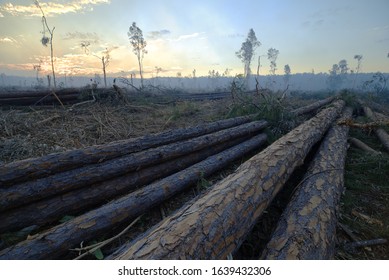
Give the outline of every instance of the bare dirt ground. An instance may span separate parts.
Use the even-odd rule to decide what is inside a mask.
[[[74,108],[46,107],[26,107],[0,108],[0,164],[22,159],[41,156],[46,154],[136,137],[171,129],[191,126],[226,118],[241,113],[237,111],[230,98],[220,100],[210,101],[185,101],[162,104],[155,103],[151,100],[141,99],[134,103],[125,105],[106,103],[96,103]],[[372,133],[351,129],[351,135],[363,140],[376,149],[382,151],[382,155],[378,157],[367,155],[353,147],[348,152],[345,179],[346,192],[343,197],[340,215],[341,224],[352,231],[357,240],[366,240],[378,238],[385,238],[389,240],[389,222],[386,218],[389,214],[389,156],[384,153],[382,146]],[[283,208],[305,170],[303,166],[297,170],[284,188],[254,228],[234,258],[241,259],[255,259],[260,257],[263,246],[270,237]],[[241,162],[235,162],[228,168],[210,178],[200,178],[197,187],[175,197],[161,206],[154,209],[144,216],[138,224],[123,237],[103,250],[105,256],[122,244],[138,235],[204,191],[215,182],[231,173]],[[336,259],[389,259],[389,244],[346,250],[344,244],[354,240],[339,225]],[[275,119],[267,131],[271,142],[284,134],[293,127],[305,119],[295,120]],[[313,100],[299,99],[291,99],[287,105],[288,109],[295,108],[313,102]],[[110,236],[98,236],[95,241],[102,241]],[[244,113],[250,113],[250,110],[240,110]],[[69,258],[77,256],[73,254]]]

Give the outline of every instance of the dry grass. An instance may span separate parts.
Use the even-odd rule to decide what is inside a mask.
[[[36,107],[8,109],[0,109],[0,162],[8,162],[78,148],[146,135],[180,127],[185,127],[224,118],[228,110],[228,104],[224,101],[192,102],[180,102],[164,105],[154,104],[150,102],[146,105],[144,101],[140,104],[118,105],[96,103],[73,108],[69,107],[65,109],[50,107]]]

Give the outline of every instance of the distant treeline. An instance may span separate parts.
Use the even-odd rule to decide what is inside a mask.
[[[363,91],[382,91],[387,89],[387,81],[389,78],[389,73],[369,73],[347,74],[339,74],[334,76],[326,73],[298,73],[300,74],[265,76],[258,76],[253,75],[246,81],[243,77],[217,76],[187,77],[160,77],[145,79],[144,83],[146,87],[164,90],[169,89],[182,90],[194,92],[215,91],[229,91],[233,82],[235,82],[235,86],[245,88],[246,90],[255,89],[257,77],[260,88],[268,88],[272,90],[284,90],[287,86],[290,91],[311,91],[351,89]],[[19,87],[35,89],[36,88],[48,88],[48,79],[32,77],[9,76],[2,74],[0,81],[0,87]],[[82,87],[94,85],[98,87],[103,87],[104,83],[98,74],[93,77],[87,77],[73,76],[67,77],[61,76],[57,77],[57,87],[63,88],[72,87]],[[118,86],[125,87],[132,87],[127,84],[131,84],[136,87],[140,87],[140,79],[136,78],[130,79],[129,77],[125,82],[119,77],[107,77],[107,84],[110,88],[115,82]]]

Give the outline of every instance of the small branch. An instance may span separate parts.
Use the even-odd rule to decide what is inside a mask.
[[[61,116],[57,114],[55,115],[50,117],[36,123],[34,124],[37,125],[42,125],[46,123],[51,121],[60,117]]]
[[[120,233],[113,237],[96,244],[80,248],[71,249],[69,250],[76,251],[80,251],[89,250],[84,253],[80,255],[76,258],[73,260],[78,260],[89,254],[92,254],[97,250],[108,244],[117,239],[129,230],[135,223],[139,221],[139,219],[144,215],[142,214],[137,218],[129,225],[123,230]]]
[[[70,110],[74,108],[75,107],[86,104],[90,103],[94,103],[96,100],[95,96],[96,95],[92,94],[93,99],[91,100],[89,100],[77,103],[72,105],[70,109]]]
[[[350,237],[353,242],[358,242],[358,239],[352,231],[352,230],[345,225],[339,222],[338,224],[341,229]]]
[[[375,155],[381,155],[381,152],[375,150],[370,147],[363,142],[358,139],[354,138],[350,137],[352,138],[349,138],[349,142],[352,144],[356,147],[366,152],[371,153]]]
[[[354,249],[360,247],[366,247],[370,246],[386,244],[388,240],[384,239],[380,238],[381,239],[376,239],[361,241],[359,241],[347,243],[343,245],[346,250]]]

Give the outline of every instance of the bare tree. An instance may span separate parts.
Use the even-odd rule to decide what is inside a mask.
[[[257,38],[253,29],[251,28],[249,31],[248,35],[245,42],[243,42],[241,47],[239,51],[236,52],[237,57],[244,63],[244,75],[247,79],[251,73],[250,65],[253,57],[255,53],[255,49],[261,45],[261,44],[257,39]]]
[[[330,70],[329,71],[329,75],[327,79],[327,83],[330,89],[333,90],[338,90],[340,87],[343,81],[340,75],[339,75],[341,70],[338,64],[334,64]]]
[[[38,1],[39,0],[35,0],[34,2],[37,7],[38,8],[39,8],[42,14],[42,22],[43,28],[41,42],[43,46],[47,47],[48,44],[50,44],[50,54],[51,60],[52,72],[54,88],[56,88],[56,81],[54,63],[54,59],[53,40],[55,27],[54,26],[51,30],[48,25],[46,17],[43,10]],[[48,32],[50,36],[50,38],[46,36],[46,32]]]
[[[267,55],[270,62],[270,73],[273,75],[275,75],[275,71],[277,70],[276,66],[277,67],[276,61],[278,57],[280,51],[274,48],[270,48],[268,51]]]
[[[93,53],[91,55],[101,60],[102,64],[103,74],[104,80],[104,84],[105,88],[107,88],[106,73],[106,69],[108,66],[110,62],[111,57],[110,56],[110,52],[116,48],[118,47],[113,47],[109,49],[107,47],[101,54],[101,56],[99,56]],[[82,42],[80,46],[84,49],[85,53],[89,55],[90,53],[90,52],[88,48],[90,46],[90,42]]]
[[[341,60],[340,60],[338,64],[340,72],[340,74],[347,74],[349,69],[347,62],[347,60],[343,59]]]
[[[139,70],[141,79],[141,86],[143,89],[143,59],[145,54],[147,54],[147,50],[146,49],[147,43],[144,39],[142,31],[139,27],[137,27],[135,22],[132,22],[134,23],[130,26],[128,34],[131,45],[132,45],[134,54],[137,56],[139,66]]]
[[[353,89],[355,86],[355,85],[358,73],[360,72],[361,66],[362,61],[363,57],[362,55],[354,55],[354,59],[358,60],[357,61],[357,66],[355,72],[353,84]]]
[[[285,85],[288,85],[289,83],[291,72],[290,66],[288,64],[284,66],[284,73],[285,73],[284,77]]]

